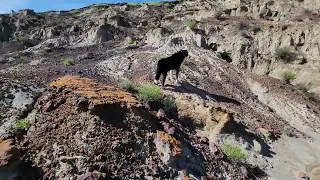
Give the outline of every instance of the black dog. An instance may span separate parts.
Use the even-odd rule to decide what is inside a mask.
[[[166,78],[168,71],[172,70],[176,70],[176,80],[175,82],[177,85],[178,81],[178,77],[180,69],[180,67],[185,58],[188,57],[188,51],[186,50],[183,50],[179,51],[169,57],[165,58],[159,60],[157,64],[156,74],[155,77],[154,84],[158,84],[158,81],[162,73],[163,76],[162,87],[164,87]]]

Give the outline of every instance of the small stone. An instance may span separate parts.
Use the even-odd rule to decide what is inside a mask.
[[[307,177],[306,173],[300,171],[296,172],[298,173],[298,177],[305,179],[307,179]]]
[[[53,105],[52,101],[47,102],[43,107],[43,109],[45,112],[49,112],[53,110],[54,109],[54,105]]]
[[[163,109],[160,108],[156,115],[159,119],[165,117],[165,113]]]
[[[270,131],[266,130],[268,129],[260,128],[259,128],[257,129],[258,133],[259,133],[265,137],[265,138],[269,138],[271,136]]]
[[[151,103],[147,102],[145,104],[144,102],[144,107],[148,110],[150,110],[150,104]]]
[[[202,137],[201,139],[200,137],[200,142],[206,144],[208,144],[208,139],[206,137]]]

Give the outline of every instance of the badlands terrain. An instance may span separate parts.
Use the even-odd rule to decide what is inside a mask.
[[[279,180],[320,179],[320,3],[315,0],[185,0],[176,2],[101,4],[65,11],[35,12],[29,9],[0,15],[0,179],[184,179],[262,179]],[[189,55],[182,64],[178,85],[170,78],[163,90],[150,85],[153,81],[157,61],[183,49],[188,49]],[[157,100],[145,98],[142,93],[151,93]]]

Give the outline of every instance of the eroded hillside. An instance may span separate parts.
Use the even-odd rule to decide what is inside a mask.
[[[320,156],[320,98],[319,23],[319,3],[313,0],[249,1],[196,1],[136,4],[96,5],[68,11],[36,13],[29,9],[0,16],[0,134],[2,138],[0,144],[0,179],[14,176],[27,177],[34,179],[67,179],[71,178],[86,179],[90,177],[106,179],[206,179],[299,179],[308,177],[313,180],[319,177],[318,173]],[[137,92],[124,89],[119,86],[120,81],[129,80],[136,88],[152,83],[157,60],[187,48],[189,56],[182,65],[179,85],[168,80],[162,99],[170,96],[174,99],[175,109],[163,112],[163,107],[141,99]],[[240,148],[248,156],[240,161],[234,161],[225,144]]]

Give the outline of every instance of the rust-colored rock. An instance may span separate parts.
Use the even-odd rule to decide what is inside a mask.
[[[49,85],[58,89],[62,88],[66,89],[74,94],[85,96],[86,98],[90,99],[91,106],[102,104],[109,104],[118,103],[123,104],[127,106],[131,106],[140,107],[141,105],[138,100],[129,93],[121,90],[113,86],[104,85],[93,80],[88,78],[82,78],[78,76],[68,76],[70,75],[57,79]]]
[[[157,131],[157,137],[164,141],[169,143],[171,148],[172,154],[173,157],[181,155],[182,152],[180,140],[179,142],[177,139],[170,135],[162,131]]]
[[[2,135],[0,138],[0,167],[8,164],[12,161],[19,159],[20,153],[19,155],[19,151],[13,144],[12,146],[13,140],[14,139],[10,139],[4,140],[4,138]]]

